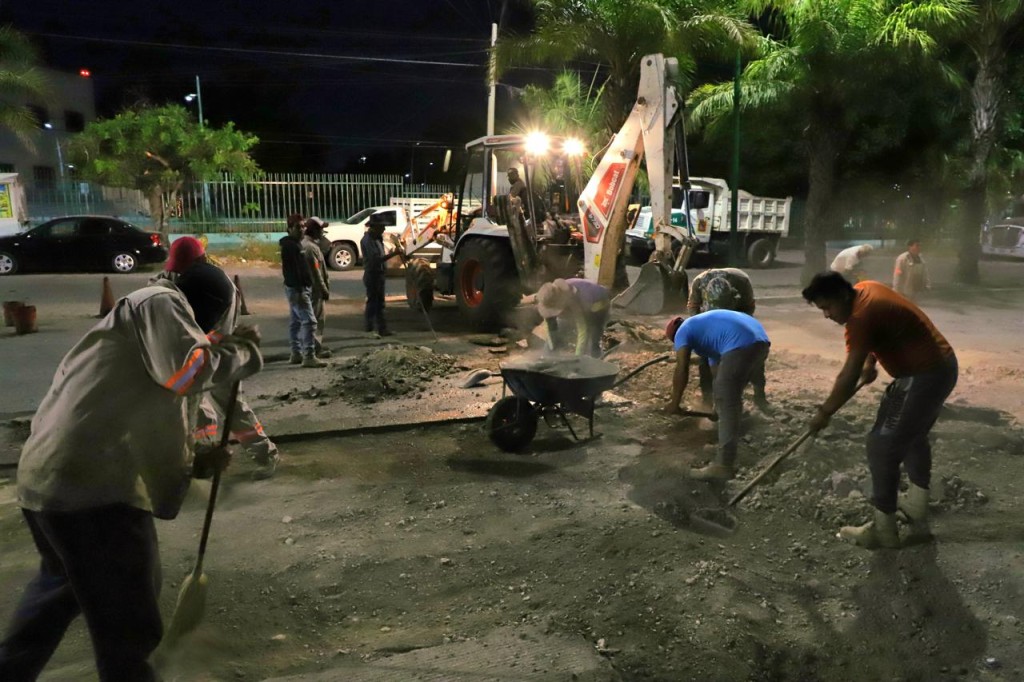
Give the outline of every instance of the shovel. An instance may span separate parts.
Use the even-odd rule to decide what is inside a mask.
[[[733,507],[740,501],[745,498],[750,491],[773,470],[783,461],[799,448],[807,439],[814,435],[813,431],[809,430],[805,432],[785,451],[773,459],[766,468],[732,498],[728,503],[727,507]],[[856,386],[851,398],[867,383],[862,381]]]
[[[174,613],[161,643],[163,647],[173,646],[181,637],[195,629],[202,620],[205,607],[208,581],[202,570],[205,553],[221,478],[221,471],[215,468],[201,536],[196,564],[193,571],[185,578],[178,596]],[[230,426],[238,396],[240,382],[236,381],[231,387],[229,401],[225,411],[224,425],[220,446],[226,448],[230,434]]]

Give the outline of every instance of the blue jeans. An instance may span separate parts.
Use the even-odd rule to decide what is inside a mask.
[[[147,660],[162,638],[162,623],[158,605],[160,567],[157,540],[152,514],[126,505],[114,505],[73,512],[23,512],[41,559],[39,572],[23,591],[5,639],[0,644],[0,681],[29,682],[36,679],[61,641],[68,626],[80,613],[84,615],[92,641],[101,682],[146,682],[157,679]]]
[[[289,304],[290,314],[289,337],[291,351],[306,355],[314,353],[314,332],[317,325],[317,321],[312,302],[312,287],[291,287],[285,286],[286,296]]]
[[[879,406],[875,424],[867,436],[867,457],[872,479],[872,503],[879,511],[889,514],[896,513],[901,464],[906,471],[909,480],[918,487],[929,489],[932,461],[929,434],[945,401],[957,383],[958,365],[956,357],[952,356],[939,367],[927,372],[894,380],[886,389]]]

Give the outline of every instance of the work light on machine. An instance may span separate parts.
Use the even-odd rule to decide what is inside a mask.
[[[547,135],[541,132],[532,132],[527,135],[525,142],[525,150],[528,155],[535,156],[541,156],[547,153],[550,143]]]
[[[582,140],[578,138],[567,138],[563,144],[563,150],[566,155],[571,156],[583,156],[585,149],[584,144]]]

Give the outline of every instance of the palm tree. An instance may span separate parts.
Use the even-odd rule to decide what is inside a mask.
[[[742,73],[742,109],[784,110],[799,119],[793,123],[799,131],[808,177],[808,193],[805,216],[805,262],[802,280],[825,268],[825,241],[837,217],[831,210],[845,152],[849,149],[860,124],[875,107],[879,97],[895,95],[879,91],[879,85],[894,68],[913,68],[913,59],[937,50],[936,31],[963,22],[969,10],[966,0],[927,0],[905,4],[888,0],[750,0],[744,4],[753,15],[763,17],[777,37],[764,37],[760,57],[746,65]],[[700,86],[691,96],[691,123],[699,127],[722,122],[733,113],[733,83]]]
[[[979,280],[978,263],[979,255],[978,230],[985,220],[991,162],[998,147],[1000,134],[1007,113],[1004,109],[1007,89],[1007,69],[1011,48],[1024,31],[1024,3],[1019,0],[975,0],[976,10],[964,26],[961,36],[972,58],[969,69],[970,129],[967,167],[963,181],[965,214],[959,232],[957,279],[963,282],[975,283]]]
[[[30,42],[21,34],[8,26],[2,26],[0,30],[0,90],[5,96],[0,102],[0,128],[14,132],[27,145],[32,146],[32,137],[42,122],[36,120],[32,112],[26,105],[17,103],[30,99],[41,101],[47,100],[49,93],[47,83],[42,73],[36,66],[36,53]]]
[[[533,33],[520,39],[502,39],[497,45],[496,54],[499,70],[523,64],[562,64],[574,60],[593,61],[607,71],[603,97],[606,131],[616,131],[626,118],[635,100],[642,57],[647,54],[662,53],[679,59],[681,79],[685,85],[695,72],[697,56],[733,54],[738,45],[753,45],[753,27],[724,0],[532,0],[537,14]]]

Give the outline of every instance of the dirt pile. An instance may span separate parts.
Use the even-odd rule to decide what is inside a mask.
[[[413,346],[388,346],[336,364],[337,376],[333,381],[331,391],[344,400],[355,403],[372,403],[384,399],[404,396],[420,392],[435,379],[449,375],[456,370],[456,359],[451,355],[435,353],[430,348]]]

